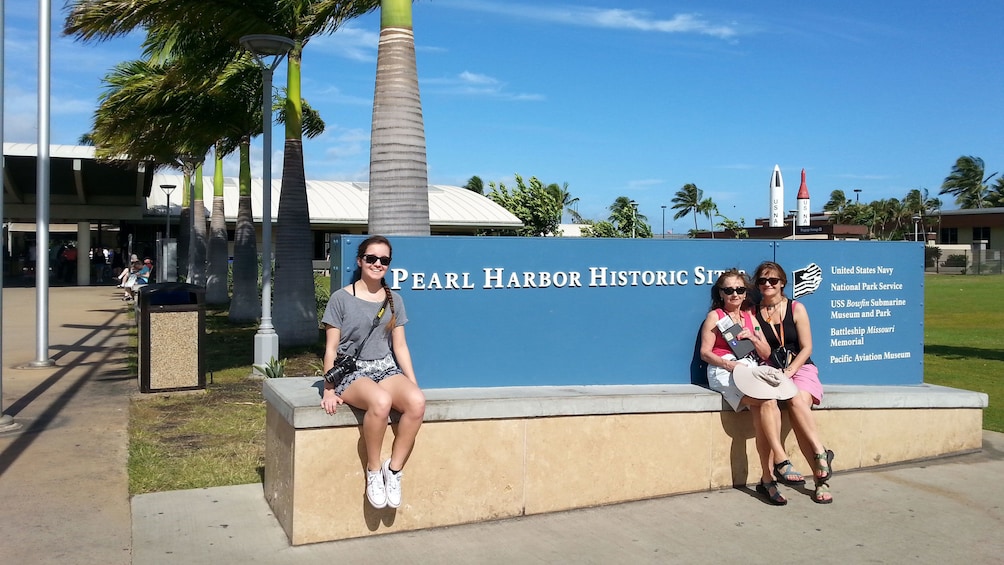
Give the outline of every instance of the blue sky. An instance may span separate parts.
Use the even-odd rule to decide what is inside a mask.
[[[584,2],[477,0],[418,0],[413,7],[419,73],[426,130],[430,183],[462,185],[472,176],[512,185],[514,173],[567,185],[584,217],[604,220],[618,195],[636,200],[657,234],[662,229],[662,209],[684,183],[693,183],[715,200],[724,216],[751,222],[767,215],[769,174],[776,163],[784,175],[786,209],[793,209],[801,168],[806,170],[813,211],[819,211],[833,189],[861,189],[861,201],[904,196],[912,188],[928,188],[934,197],[960,154],[983,157],[988,173],[1004,169],[1004,48],[999,35],[1004,26],[1004,2],[883,1],[797,2],[594,0]],[[314,180],[367,180],[369,138],[379,18],[373,15],[351,22],[333,36],[313,38],[304,52],[303,96],[322,113],[329,129],[321,137],[304,142],[306,174]],[[138,57],[139,36],[94,44],[78,44],[58,34],[64,15],[61,1],[53,7],[51,143],[74,144],[89,128],[103,77],[115,63]],[[36,142],[37,0],[5,2],[4,137],[7,142]],[[675,221],[667,207],[666,229],[681,233],[694,226],[690,217]],[[282,130],[276,128],[273,172],[281,173]],[[260,138],[254,144],[255,175],[260,175]],[[285,83],[284,66],[276,73],[276,85]],[[236,164],[229,160],[227,175],[236,175]]]

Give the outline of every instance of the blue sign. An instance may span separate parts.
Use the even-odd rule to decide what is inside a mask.
[[[408,313],[407,337],[420,383],[425,388],[548,385],[698,383],[704,375],[698,357],[698,330],[710,306],[713,285],[721,271],[735,267],[750,274],[762,260],[777,260],[787,271],[786,295],[804,303],[810,315],[814,358],[824,384],[918,384],[922,382],[923,292],[923,244],[900,242],[869,242],[462,237],[392,237],[394,259],[386,282],[402,294]],[[355,249],[366,236],[348,235],[332,237],[332,288],[348,285],[355,271]]]

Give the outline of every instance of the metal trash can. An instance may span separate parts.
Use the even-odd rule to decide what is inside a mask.
[[[138,338],[138,376],[140,391],[144,393],[154,392],[204,389],[206,384],[202,344],[205,333],[205,287],[184,283],[165,282],[145,285],[138,290],[137,304]]]

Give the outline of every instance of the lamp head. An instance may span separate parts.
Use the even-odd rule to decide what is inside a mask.
[[[262,67],[272,70],[276,68],[283,58],[294,46],[294,40],[283,36],[266,34],[252,34],[243,36],[239,40],[242,46],[251,53]]]

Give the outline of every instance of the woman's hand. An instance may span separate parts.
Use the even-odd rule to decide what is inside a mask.
[[[341,397],[336,395],[333,390],[325,390],[324,395],[321,402],[321,406],[327,414],[332,415],[336,413],[338,405],[344,404],[344,402]]]

